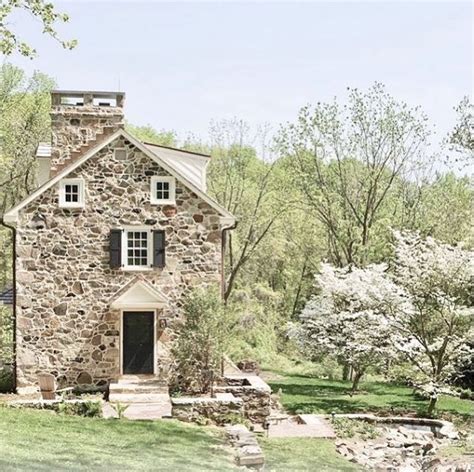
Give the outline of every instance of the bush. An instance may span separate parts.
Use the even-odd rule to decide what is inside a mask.
[[[0,393],[8,393],[13,391],[13,375],[12,368],[6,366],[1,369],[0,370]]]
[[[217,288],[212,286],[206,290],[198,289],[190,293],[184,300],[184,320],[177,333],[177,340],[172,349],[175,362],[174,382],[173,391],[179,390],[191,393],[208,393],[215,378],[220,376],[222,358],[227,349],[234,327],[232,312],[224,306]]]
[[[375,426],[365,421],[354,420],[343,417],[336,417],[332,419],[332,424],[336,433],[339,438],[351,438],[355,437],[360,438],[366,440],[371,439],[375,439],[379,434]]]
[[[63,402],[58,404],[58,413],[70,416],[97,417],[102,417],[102,404],[98,401],[89,400],[82,402]]]

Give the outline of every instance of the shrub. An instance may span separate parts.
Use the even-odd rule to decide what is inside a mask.
[[[119,402],[117,402],[112,405],[115,410],[117,414],[117,418],[119,419],[123,419],[124,417],[125,412],[128,408],[131,405],[125,404],[123,404]]]
[[[178,330],[177,340],[173,347],[172,351],[175,361],[175,368],[174,389],[192,393],[208,393],[215,378],[220,376],[221,362],[228,345],[234,327],[232,311],[224,306],[216,286],[205,289],[196,289],[185,298],[183,307],[184,319]]]
[[[220,415],[216,420],[217,423],[221,425],[225,424],[229,424],[233,425],[237,424],[241,424],[249,428],[250,428],[251,424],[251,422],[246,418],[242,415],[237,413],[228,413],[226,414]]]
[[[72,416],[95,417],[102,417],[102,406],[101,402],[97,401],[88,400],[83,402],[62,402],[58,404],[58,412],[65,415]]]
[[[5,393],[12,392],[13,390],[13,373],[11,367],[6,366],[0,369],[0,393]]]
[[[336,433],[339,438],[351,438],[355,437],[360,438],[365,440],[370,439],[375,439],[379,434],[375,426],[365,421],[354,420],[343,417],[336,417],[332,419],[332,424]]]

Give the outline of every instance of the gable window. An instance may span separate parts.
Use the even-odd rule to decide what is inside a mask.
[[[110,255],[110,267],[114,269],[121,268],[127,270],[147,270],[153,267],[157,267],[161,268],[165,267],[165,231],[161,229],[151,229],[148,227],[131,227],[123,229],[112,229],[110,232],[109,249]]]
[[[155,176],[151,178],[151,204],[175,204],[175,179],[172,177],[159,176]]]
[[[59,190],[59,203],[60,207],[69,208],[82,208],[84,205],[84,181],[81,179],[64,179],[60,181]]]

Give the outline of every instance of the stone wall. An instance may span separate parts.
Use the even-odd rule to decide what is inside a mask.
[[[123,102],[119,103],[118,106],[109,107],[94,105],[92,100],[92,96],[85,96],[84,105],[80,106],[75,106],[61,105],[60,100],[62,94],[58,94],[52,93],[51,125],[53,130],[52,137],[52,148],[51,165],[53,172],[62,163],[69,158],[72,152],[77,151],[90,142],[95,140],[107,128],[116,130],[124,126],[124,121]]]
[[[172,398],[172,416],[180,421],[189,422],[201,422],[203,418],[209,419],[213,424],[220,425],[228,423],[231,416],[237,415],[242,416],[244,407],[242,399],[233,397],[227,394],[226,399],[205,397],[190,397]]]
[[[74,171],[67,177],[82,177],[85,181],[86,204],[84,209],[66,209],[58,207],[58,188],[54,186],[21,210],[17,227],[17,345],[18,384],[20,392],[37,384],[37,373],[49,372],[57,377],[60,385],[93,384],[101,387],[119,376],[120,340],[120,312],[109,309],[111,297],[139,275],[169,298],[169,304],[160,315],[169,319],[168,328],[157,330],[158,371],[169,364],[169,344],[172,340],[175,324],[180,315],[183,293],[196,286],[219,282],[221,266],[221,233],[218,213],[190,190],[176,181],[176,206],[150,205],[150,178],[154,175],[168,175],[157,164],[120,137]],[[166,267],[137,272],[109,268],[109,233],[111,228],[119,228],[128,225],[145,225],[151,229],[164,229],[166,233]],[[116,160],[113,151],[117,147],[127,149],[127,160]]]
[[[244,416],[254,423],[260,424],[264,424],[267,418],[271,413],[271,389],[263,380],[256,376],[238,377],[227,376],[223,381],[227,384],[213,388],[216,393],[220,393],[224,392],[229,393],[243,400],[244,406]]]

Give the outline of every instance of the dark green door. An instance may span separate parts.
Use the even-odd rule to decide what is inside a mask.
[[[123,312],[123,374],[153,374],[154,346],[154,312]]]

